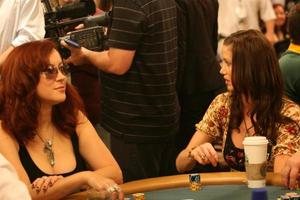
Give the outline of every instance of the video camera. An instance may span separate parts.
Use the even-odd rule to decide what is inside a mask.
[[[108,25],[110,20],[109,13],[107,12],[94,16],[90,16],[95,13],[95,5],[93,0],[80,0],[80,2],[75,3],[67,4],[61,7],[60,6],[53,8],[50,3],[50,0],[42,0],[44,7],[44,12],[46,28],[46,38],[50,38],[54,40],[57,44],[60,52],[63,57],[66,58],[70,56],[70,53],[68,49],[64,48],[60,45],[60,41],[66,39],[71,40],[88,49],[95,51],[102,51],[106,49],[106,40],[107,42],[106,28]],[[80,24],[83,24],[85,28],[74,31],[74,27]]]

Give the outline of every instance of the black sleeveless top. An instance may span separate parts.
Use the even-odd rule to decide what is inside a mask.
[[[228,130],[228,134],[225,143],[223,155],[224,155],[224,158],[230,168],[240,171],[245,171],[245,160],[244,149],[238,148],[233,144],[232,137],[232,131],[230,130]]]
[[[232,140],[232,129],[228,130],[228,134],[226,139],[223,154],[224,158],[229,167],[235,170],[240,171],[245,171],[245,158],[244,149],[239,148],[235,146]],[[267,150],[268,154],[267,161],[270,161],[271,157],[272,149],[272,144],[270,141],[268,144]]]
[[[71,140],[76,161],[76,166],[74,170],[70,172],[61,174],[47,174],[40,170],[33,161],[24,145],[20,145],[19,150],[19,154],[20,160],[29,177],[30,181],[31,182],[35,181],[34,180],[43,176],[60,175],[64,176],[64,177],[86,170],[86,166],[84,161],[80,154],[79,149],[78,138],[76,133],[75,133],[71,135]]]

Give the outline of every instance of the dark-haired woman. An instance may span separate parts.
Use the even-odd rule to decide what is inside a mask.
[[[287,29],[287,19],[286,12],[283,5],[281,4],[273,4],[274,11],[276,15],[275,25],[274,29],[275,29],[274,31],[276,35],[276,42],[282,41],[287,39],[288,38]]]
[[[90,187],[95,188],[103,198],[109,196],[114,200],[121,193],[117,184],[122,183],[122,173],[116,161],[98,136],[94,128],[84,114],[82,102],[77,92],[67,81],[67,67],[62,60],[53,42],[46,40],[27,43],[15,48],[8,57],[3,65],[0,86],[0,151],[15,167],[21,180],[27,185],[33,199],[60,199],[83,188]]]
[[[235,32],[224,40],[222,51],[222,62],[220,72],[223,76],[229,92],[218,95],[211,104],[202,120],[196,126],[196,131],[189,144],[178,156],[176,162],[177,169],[182,172],[190,170],[198,163],[202,165],[211,164],[215,167],[220,159],[216,151],[210,143],[217,140],[222,140],[222,155],[229,167],[234,170],[245,171],[244,161],[245,159],[242,141],[245,137],[257,135],[267,137],[270,145],[269,151],[270,155],[268,165],[268,169],[276,172],[280,172],[285,162],[291,155],[299,150],[300,146],[300,108],[294,103],[283,97],[283,83],[275,52],[271,45],[261,32],[253,30]]]

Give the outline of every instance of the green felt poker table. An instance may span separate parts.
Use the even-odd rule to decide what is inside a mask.
[[[134,181],[122,184],[121,187],[127,198],[133,200],[132,194],[137,193],[144,193],[146,200],[197,200],[201,199],[212,200],[246,200],[251,199],[251,195],[252,189],[247,188],[247,180],[244,172],[220,172],[216,173],[200,173],[202,188],[198,191],[191,191],[189,187],[189,175],[185,174],[153,178]],[[277,197],[291,191],[282,186],[280,174],[268,173],[266,178],[268,195],[268,200],[276,200]],[[87,196],[86,191],[69,196],[68,200],[86,200]]]
[[[197,200],[201,199],[210,200],[251,200],[251,194],[252,190],[245,185],[208,185],[210,186],[205,186],[200,190],[195,192],[190,190],[188,187],[184,187],[169,189],[157,190],[148,192],[144,192],[145,199],[148,200]],[[267,186],[268,200],[275,200],[281,195],[285,194],[287,192],[291,192],[279,186]],[[128,199],[134,200],[133,195],[127,195]]]

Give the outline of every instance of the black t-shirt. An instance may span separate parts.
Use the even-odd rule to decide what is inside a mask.
[[[112,21],[109,36],[108,47],[126,50],[135,50],[135,55],[130,69],[124,75],[117,75],[101,72],[102,94],[102,109],[101,125],[111,134],[125,138],[125,140],[133,142],[162,141],[162,138],[168,138],[175,135],[178,129],[179,107],[176,91],[177,63],[177,32],[176,5],[173,0],[154,1],[150,0],[114,0],[112,12]]]

